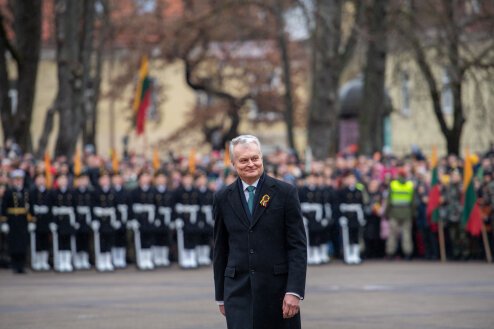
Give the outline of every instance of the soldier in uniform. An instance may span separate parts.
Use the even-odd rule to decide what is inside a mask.
[[[132,227],[134,231],[134,239],[137,263],[137,267],[142,270],[147,270],[154,269],[154,265],[152,257],[152,247],[154,243],[156,210],[155,199],[155,192],[151,184],[152,178],[150,174],[145,169],[139,174],[138,181],[138,187],[131,192],[130,197],[132,204],[131,213],[132,211],[133,220]]]
[[[330,261],[330,257],[328,247],[331,243],[332,250],[334,251],[334,247],[331,242],[332,234],[334,223],[334,219],[333,215],[334,211],[334,207],[336,203],[336,192],[333,188],[331,178],[325,178],[322,174],[318,180],[319,187],[322,191],[322,202],[324,206],[324,212],[323,219],[321,223],[323,227],[322,238],[322,243],[320,247],[320,251],[322,263],[327,263]]]
[[[76,217],[76,252],[74,256],[73,262],[75,270],[86,269],[90,269],[91,266],[89,262],[90,239],[92,216],[92,206],[93,192],[89,186],[89,178],[84,171],[75,178],[75,189],[73,193],[74,205]]]
[[[51,212],[49,206],[49,192],[46,186],[46,179],[44,174],[38,173],[35,177],[34,181],[35,185],[30,194],[30,211],[34,221],[35,221],[35,229],[31,233],[31,260],[33,270],[39,271],[43,270],[45,271],[50,270],[49,260],[50,240],[50,234]]]
[[[128,192],[123,185],[124,181],[119,171],[113,173],[111,178],[115,196],[117,211],[117,221],[121,223],[120,228],[115,229],[115,237],[114,246],[112,249],[112,255],[113,263],[116,268],[125,268],[127,265],[126,254],[127,246],[127,228],[129,212],[129,207]]]
[[[92,222],[92,226],[94,233],[94,244],[96,265],[96,269],[101,272],[114,270],[111,253],[115,238],[114,231],[119,229],[122,224],[117,219],[116,201],[115,194],[111,187],[111,181],[109,173],[106,171],[101,171],[98,181],[98,188],[94,193],[94,197],[92,202],[93,208],[94,218]]]
[[[12,186],[5,193],[2,204],[2,231],[8,234],[8,245],[12,269],[16,274],[25,273],[26,260],[26,256],[29,243],[28,229],[29,209],[29,193],[24,187],[24,178],[25,174],[22,170],[16,169],[11,172]]]
[[[317,179],[316,175],[311,173],[306,178],[305,183],[299,190],[299,197],[302,211],[306,224],[306,228],[308,232],[308,265],[317,265],[323,263],[323,254],[321,251],[321,247],[324,243],[323,237],[327,224],[324,227],[324,213],[323,194],[321,189],[317,185]]]
[[[212,207],[214,191],[208,187],[208,180],[205,173],[200,173],[196,180],[196,185],[199,195],[199,203],[201,206],[201,210],[198,217],[198,231],[196,251],[199,265],[211,265],[211,260],[210,254],[211,252],[211,244],[214,224],[212,211]]]
[[[50,192],[50,207],[52,212],[53,220],[50,224],[50,230],[52,231],[53,239],[54,269],[60,272],[69,272],[73,271],[72,260],[72,252],[75,252],[75,232],[76,222],[75,218],[73,194],[69,188],[67,175],[63,173],[58,175],[57,180],[57,188]]]
[[[341,233],[342,237],[344,261],[348,264],[357,264],[361,263],[359,242],[361,233],[361,229],[365,224],[363,205],[363,193],[356,186],[357,181],[355,175],[352,171],[349,171],[344,174],[343,187],[339,190],[338,195],[339,220],[342,232]]]
[[[169,258],[170,242],[170,228],[173,224],[175,201],[175,193],[169,189],[167,177],[163,171],[158,171],[155,175],[155,188],[156,192],[155,196],[156,204],[156,218],[154,223],[155,227],[155,239],[153,249],[153,261],[156,266],[169,266],[170,264]]]
[[[197,236],[198,232],[200,232],[198,218],[201,207],[199,201],[199,193],[193,184],[193,178],[191,174],[185,174],[182,179],[182,185],[177,189],[176,206],[177,218],[176,223],[179,254],[179,265],[183,268],[194,268],[198,267],[196,248],[198,243]]]
[[[468,259],[469,255],[469,249],[467,235],[461,224],[461,218],[463,207],[461,202],[462,190],[461,173],[455,168],[450,174],[450,182],[448,186],[443,188],[441,192],[443,202],[440,210],[440,214],[446,224],[446,228],[448,235],[448,243],[449,241],[448,253],[450,257],[457,260],[462,259]]]

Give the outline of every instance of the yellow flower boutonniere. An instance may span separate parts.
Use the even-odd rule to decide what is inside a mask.
[[[260,205],[264,207],[267,207],[268,203],[270,200],[270,196],[266,194],[267,195],[265,195],[261,198]]]

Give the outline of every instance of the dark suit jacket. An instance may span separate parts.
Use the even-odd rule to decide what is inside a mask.
[[[290,291],[304,297],[307,262],[306,238],[297,190],[295,187],[263,174],[256,190],[254,215],[250,217],[240,179],[216,194],[213,204],[213,210],[215,222],[214,235],[214,265],[215,297],[218,302],[224,300],[228,329],[255,329],[300,328],[300,315],[288,320],[282,319],[282,304],[285,293]],[[259,203],[265,194],[271,198],[265,207]]]

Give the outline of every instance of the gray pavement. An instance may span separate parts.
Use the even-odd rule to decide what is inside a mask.
[[[191,329],[218,329],[227,328],[213,301],[212,272],[210,268],[186,271],[173,267],[144,273],[131,268],[113,273],[80,272],[71,274],[35,273],[19,276],[5,270],[0,270],[0,329],[48,328],[53,329],[65,328],[124,329],[130,328]],[[494,328],[494,265],[479,263],[428,263],[416,262],[368,262],[360,266],[349,267],[337,262],[326,266],[309,268],[308,274],[306,298],[301,304],[303,329],[335,328],[340,329],[355,328],[376,329],[401,328],[408,329],[429,328],[433,329],[460,328]]]

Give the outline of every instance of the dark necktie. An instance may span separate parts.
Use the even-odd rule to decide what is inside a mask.
[[[249,186],[248,185],[247,190],[249,193],[248,205],[249,211],[251,215],[253,214],[254,202],[254,193],[255,187],[253,186]]]

